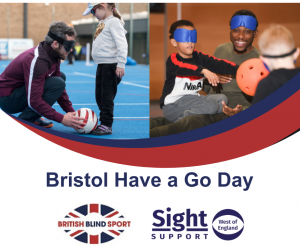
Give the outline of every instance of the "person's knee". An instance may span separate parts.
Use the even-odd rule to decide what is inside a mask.
[[[212,102],[210,106],[210,110],[209,108],[210,112],[208,114],[212,115],[218,113],[220,105],[218,102]]]
[[[228,106],[228,100],[227,96],[226,96],[223,94],[218,94],[220,95],[218,103],[218,108],[216,112],[216,113],[220,113],[222,112],[223,104],[222,102],[224,101],[226,106],[227,104]]]
[[[64,80],[63,79],[58,77],[55,82],[56,88],[60,90],[64,90],[66,88],[66,84]]]
[[[224,101],[226,105],[228,104],[228,100],[227,96],[226,96],[223,94],[219,94],[220,96],[220,102]]]
[[[66,76],[62,71],[61,73],[61,77],[64,81],[65,83],[66,81]]]
[[[58,77],[54,76],[56,77],[51,77],[46,79],[44,89],[47,93],[47,91],[54,92],[58,91],[61,92],[66,88],[66,84],[64,80],[60,77]]]

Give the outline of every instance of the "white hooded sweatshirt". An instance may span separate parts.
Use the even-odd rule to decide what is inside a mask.
[[[117,67],[121,68],[125,68],[126,60],[127,62],[128,46],[125,34],[128,32],[124,28],[122,23],[120,19],[111,15],[104,20],[100,20],[99,24],[104,22],[105,26],[101,33],[97,36],[93,43],[92,48],[92,56],[96,64],[108,64],[117,63]]]

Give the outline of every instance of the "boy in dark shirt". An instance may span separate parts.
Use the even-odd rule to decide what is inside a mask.
[[[173,23],[170,28],[170,43],[177,49],[177,53],[173,53],[167,60],[166,67],[167,78],[165,82],[162,95],[160,101],[160,105],[166,118],[171,122],[175,122],[183,118],[191,115],[210,114],[211,115],[222,112],[222,101],[227,104],[227,99],[225,95],[221,94],[216,94],[204,96],[198,93],[203,87],[203,81],[205,76],[211,85],[215,86],[220,82],[218,77],[214,72],[222,74],[236,75],[238,65],[226,60],[221,60],[203,53],[195,50],[195,44],[197,41],[197,32],[192,22],[185,20],[180,20]]]
[[[261,59],[270,70],[270,74],[259,82],[252,104],[254,104],[258,102],[277,90],[287,82],[293,78],[296,74],[300,73],[300,68],[295,68],[295,63],[300,51],[299,48],[296,48],[292,33],[288,29],[281,25],[272,25],[264,31],[259,38],[258,42],[259,48],[262,54]]]

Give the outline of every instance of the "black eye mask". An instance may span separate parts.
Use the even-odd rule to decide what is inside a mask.
[[[71,52],[70,51],[74,45],[76,41],[77,40],[69,40],[71,41],[65,40],[59,37],[55,34],[50,31],[49,30],[48,35],[49,37],[56,41],[60,44],[64,46],[64,47],[67,52]]]
[[[291,55],[296,52],[297,48],[293,49],[290,53],[279,55],[274,56],[270,55],[262,55],[263,57],[270,58],[283,58]]]

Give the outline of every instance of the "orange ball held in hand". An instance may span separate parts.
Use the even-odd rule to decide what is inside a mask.
[[[257,86],[261,79],[266,78],[264,77],[268,76],[269,72],[266,68],[261,60],[257,58],[253,58],[255,59],[250,59],[242,63],[239,68],[238,68],[236,77],[237,83],[240,89],[246,94],[252,96],[254,96],[256,91]]]

